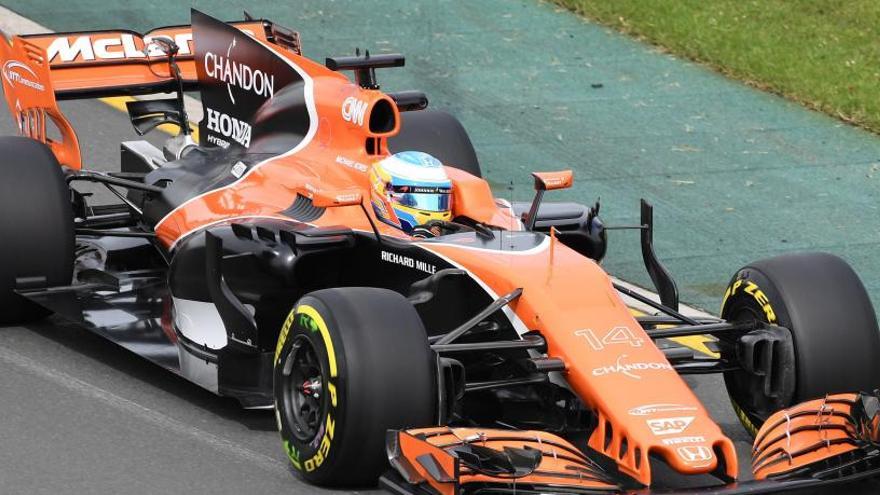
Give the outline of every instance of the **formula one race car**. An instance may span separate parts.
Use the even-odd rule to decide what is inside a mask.
[[[871,302],[856,274],[841,259],[825,254],[796,254],[755,262],[736,272],[724,296],[721,318],[693,318],[680,313],[676,285],[654,254],[652,208],[643,201],[638,229],[645,263],[661,302],[614,281],[600,266],[608,240],[597,205],[543,202],[545,192],[572,186],[571,171],[534,173],[535,201],[512,204],[493,197],[464,128],[449,114],[428,110],[422,92],[382,93],[375,69],[404,65],[403,56],[358,54],[317,63],[301,56],[299,34],[264,20],[224,23],[193,10],[191,26],[165,28],[143,35],[126,30],[17,36],[0,42],[5,96],[23,136],[0,138],[0,318],[7,323],[33,320],[51,312],[80,322],[106,338],[220,395],[233,397],[249,408],[275,408],[286,455],[305,479],[322,485],[349,486],[377,482],[395,493],[649,493],[654,469],[663,462],[680,475],[712,475],[706,493],[758,493],[847,481],[880,474],[880,401],[872,391],[880,379],[880,335]],[[59,99],[176,92],[173,98],[131,100],[127,110],[139,135],[165,123],[180,128],[162,150],[144,141],[123,142],[121,173],[83,170],[76,134],[57,105]],[[735,448],[684,381],[681,375],[722,373],[735,410],[755,439],[752,468],[756,481],[740,482]],[[204,112],[196,144],[184,105],[184,91],[199,91]],[[671,337],[713,335],[712,358],[671,343]],[[97,204],[74,185],[97,182],[119,198],[116,204]],[[654,309],[635,315],[626,300]],[[425,173],[420,183],[405,174],[414,167]],[[354,71],[354,83],[339,72]]]

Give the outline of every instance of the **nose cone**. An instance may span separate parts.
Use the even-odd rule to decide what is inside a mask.
[[[547,355],[566,362],[565,380],[598,416],[598,426],[589,439],[590,447],[613,459],[620,469],[647,486],[651,481],[649,454],[658,454],[676,471],[686,474],[714,473],[721,466],[720,475],[734,479],[737,474],[737,461],[733,445],[710,416],[689,387],[635,319],[614,288],[609,277],[599,265],[561,244],[552,244],[548,237],[526,232],[507,232],[494,238],[498,251],[490,253],[473,245],[459,246],[453,242],[432,244],[429,248],[460,264],[500,295],[522,287],[522,296],[511,306],[525,327],[539,331],[548,343]]]
[[[621,416],[620,411],[610,405],[606,415],[600,408],[598,425],[589,439],[589,446],[615,460],[621,470],[645,485],[651,485],[652,474],[649,459],[652,454],[662,459],[677,472],[688,475],[711,473],[731,481],[737,477],[738,465],[734,446],[699,404],[687,405],[683,402],[649,404],[631,409]]]

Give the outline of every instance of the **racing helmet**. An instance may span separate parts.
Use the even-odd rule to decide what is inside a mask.
[[[427,153],[415,151],[406,151],[391,155],[373,164],[369,176],[371,183],[371,203],[378,218],[384,222],[410,233],[414,227],[436,220],[448,221],[452,219],[452,185],[440,161]]]

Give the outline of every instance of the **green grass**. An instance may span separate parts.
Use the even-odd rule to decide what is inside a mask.
[[[880,132],[880,0],[553,0],[559,4],[587,17],[660,46],[672,53],[707,64],[728,75],[766,90],[774,92],[873,131]]]

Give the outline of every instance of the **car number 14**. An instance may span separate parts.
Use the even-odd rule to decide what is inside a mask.
[[[594,350],[599,351],[610,345],[619,344],[627,344],[633,347],[641,347],[643,344],[643,339],[637,336],[629,327],[623,326],[618,326],[613,328],[600,338],[596,334],[592,329],[584,329],[575,331],[575,335],[585,338],[589,344]]]

